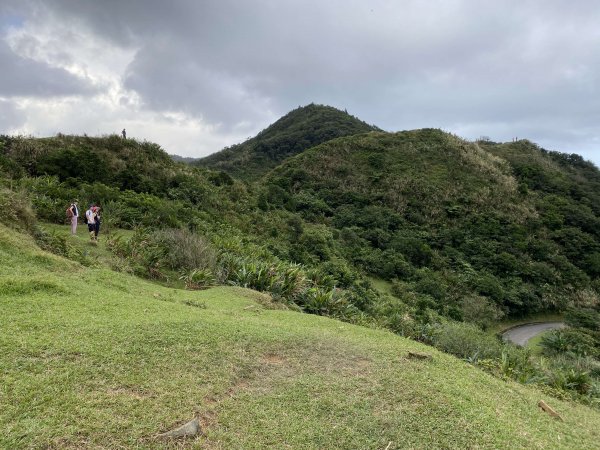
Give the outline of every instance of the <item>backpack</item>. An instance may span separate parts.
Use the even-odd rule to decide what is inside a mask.
[[[74,215],[72,210],[70,206],[68,209],[67,207],[66,214],[67,218],[72,218],[73,216]]]

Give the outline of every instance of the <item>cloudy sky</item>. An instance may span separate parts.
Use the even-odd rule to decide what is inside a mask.
[[[158,142],[167,152],[198,158],[247,139],[296,107],[313,102],[334,106],[389,131],[428,127],[441,128],[471,140],[485,135],[498,142],[525,137],[548,149],[580,154],[600,165],[600,4],[593,0],[190,0],[0,0],[0,133],[48,136],[56,133],[102,135],[127,130],[128,136]]]

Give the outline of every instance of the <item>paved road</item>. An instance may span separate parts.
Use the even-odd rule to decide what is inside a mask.
[[[525,346],[528,340],[540,333],[547,330],[564,328],[565,324],[562,322],[546,322],[544,323],[535,323],[522,325],[511,329],[502,334],[503,339],[514,343],[521,346]]]

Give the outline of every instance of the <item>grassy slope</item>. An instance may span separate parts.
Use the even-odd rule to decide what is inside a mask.
[[[261,294],[236,288],[222,287],[198,293],[169,289],[104,269],[88,269],[38,250],[30,239],[0,226],[0,372],[0,448],[44,447],[57,448],[109,448],[130,447],[165,448],[152,437],[198,415],[201,419],[207,435],[187,442],[188,447],[231,448],[382,448],[416,447],[559,448],[599,448],[600,413],[583,406],[549,399],[537,391],[493,378],[454,358],[389,333],[348,325],[329,319],[267,308]],[[558,422],[536,408],[536,402],[543,397],[562,414],[566,422]],[[431,363],[406,359],[407,350],[427,351],[435,356]]]

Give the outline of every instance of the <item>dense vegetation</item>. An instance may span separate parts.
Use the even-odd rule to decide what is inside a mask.
[[[583,297],[598,295],[600,250],[600,181],[597,169],[588,166],[572,175],[566,170],[555,175],[549,169],[545,175],[555,183],[561,174],[566,180],[562,191],[532,184],[518,174],[521,169],[473,144],[437,130],[421,130],[394,134],[376,133],[330,141],[282,164],[264,179],[258,205],[266,211],[286,211],[301,217],[310,233],[286,236],[288,257],[306,263],[325,262],[341,258],[366,272],[394,282],[400,297],[422,309],[430,308],[452,318],[474,320],[474,310],[501,315],[521,315],[544,310],[561,309]],[[546,155],[547,164],[557,166]],[[518,148],[526,143],[511,144]]]
[[[10,206],[11,218],[4,221],[33,231],[41,245],[89,264],[65,239],[35,231],[35,217],[54,223],[64,222],[64,209],[75,197],[82,203],[99,202],[103,208],[106,229],[122,228],[136,230],[129,238],[109,238],[109,249],[121,259],[112,268],[148,277],[168,285],[199,289],[218,284],[233,284],[266,292],[289,307],[364,325],[385,328],[432,345],[466,359],[497,375],[546,386],[556,395],[568,395],[593,404],[600,398],[600,337],[594,329],[572,326],[577,344],[546,351],[550,359],[536,360],[525,350],[503,344],[483,330],[502,317],[520,317],[539,312],[562,312],[594,318],[600,310],[600,176],[597,168],[575,156],[544,151],[528,141],[505,144],[486,142],[470,143],[438,130],[429,129],[398,133],[370,132],[328,140],[326,133],[319,136],[326,141],[286,160],[255,183],[245,183],[221,171],[192,167],[174,161],[155,144],[110,136],[103,138],[67,136],[45,139],[1,137],[0,142],[0,170],[4,186],[0,201]],[[334,108],[311,106],[294,111],[255,138],[254,144],[268,142],[276,149],[285,142],[299,141],[312,110],[317,118]],[[233,159],[234,174],[250,167]],[[310,147],[315,135],[309,131],[305,139]],[[290,156],[284,145],[278,156]],[[383,283],[388,294],[373,286]],[[260,175],[250,168],[249,179]],[[572,351],[573,345],[586,351]]]
[[[224,171],[241,179],[256,179],[276,166],[288,157],[298,154],[309,148],[337,137],[359,134],[378,129],[346,113],[329,106],[311,104],[304,107],[300,107],[292,111],[261,132],[256,136],[240,144],[234,145],[197,161],[193,164]]]

